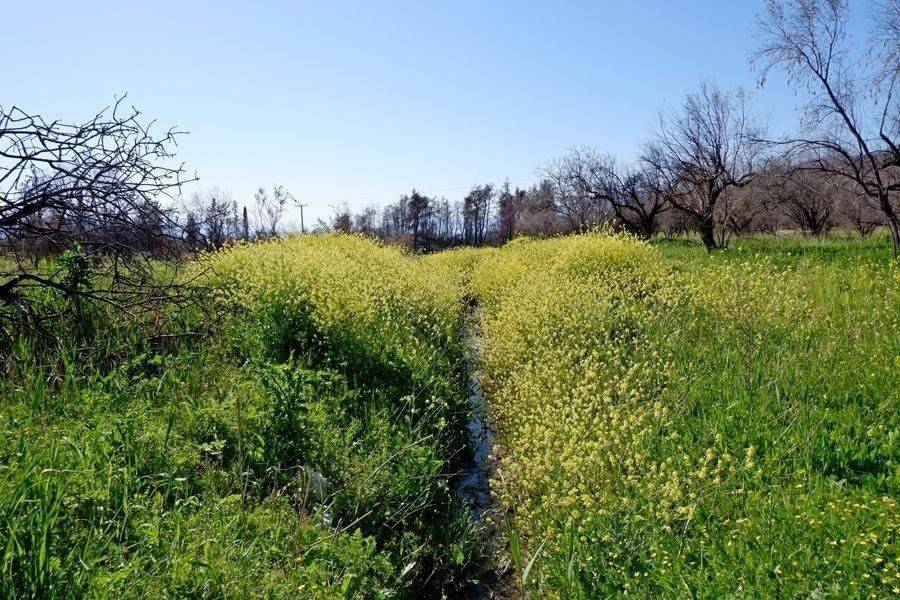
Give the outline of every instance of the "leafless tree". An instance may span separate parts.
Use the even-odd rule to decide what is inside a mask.
[[[772,168],[766,175],[766,185],[761,187],[770,197],[775,209],[787,218],[787,224],[800,229],[805,235],[822,236],[838,225],[841,219],[840,207],[852,193],[848,191],[843,181],[833,176],[798,168],[797,165],[783,164]]]
[[[353,226],[354,230],[366,235],[374,235],[378,229],[378,208],[375,206],[367,206],[359,213],[353,216]]]
[[[517,229],[524,234],[532,236],[547,236],[558,232],[562,229],[557,210],[553,184],[548,180],[544,179],[530,187],[525,193],[517,225]]]
[[[702,83],[698,91],[687,95],[680,113],[668,115],[661,113],[658,131],[645,147],[643,161],[659,173],[669,194],[669,200],[674,208],[692,217],[706,249],[712,251],[721,246],[722,240],[716,236],[717,225],[722,226],[719,207],[725,195],[733,190],[747,185],[753,178],[758,167],[762,146],[758,141],[765,131],[751,112],[748,100],[743,91],[728,92],[711,83]]]
[[[509,242],[515,235],[518,222],[524,205],[526,192],[518,188],[513,191],[510,188],[509,180],[507,178],[501,188],[497,202],[497,222],[496,226],[498,237],[500,242]]]
[[[762,168],[753,180],[745,186],[736,188],[723,195],[718,218],[722,225],[717,228],[717,243],[721,246],[725,245],[731,235],[746,235],[758,232],[774,233],[777,229],[779,221],[774,211],[775,204],[771,191],[764,183],[768,169]]]
[[[872,14],[874,26],[870,36],[868,54],[876,69],[874,75],[876,82],[881,83],[890,79],[896,80],[900,70],[900,0],[882,0],[874,3],[874,9]]]
[[[411,194],[406,199],[407,207],[407,217],[409,220],[409,229],[412,236],[412,246],[413,250],[423,250],[427,251],[430,249],[431,231],[430,221],[432,216],[432,212],[431,199],[425,195],[413,189]]]
[[[563,215],[576,230],[583,230],[586,226],[603,222],[613,217],[625,230],[647,240],[656,232],[660,215],[669,208],[667,197],[669,193],[668,186],[658,166],[642,160],[637,167],[620,166],[612,155],[604,154],[593,148],[572,148],[565,157],[550,162],[543,172],[554,182],[554,188],[559,198],[559,205],[563,207]]]
[[[434,212],[435,222],[435,237],[445,245],[452,245],[458,240],[460,229],[460,225],[461,207],[459,202],[452,202],[446,198],[442,197],[441,199],[434,202],[435,206]]]
[[[869,49],[869,61],[865,62],[853,54],[847,35],[848,9],[846,0],[768,0],[765,14],[758,22],[764,41],[752,60],[760,68],[760,85],[774,68],[784,69],[792,83],[810,93],[802,126],[802,136],[781,142],[790,153],[812,156],[810,167],[848,180],[857,186],[872,205],[883,213],[891,233],[895,255],[900,253],[900,107],[897,88],[900,84],[900,1],[888,0],[878,3]]]
[[[862,237],[867,237],[873,234],[877,228],[885,226],[885,218],[883,212],[874,207],[866,198],[858,194],[851,194],[846,201],[841,203],[841,213],[847,224]]]
[[[175,259],[181,250],[183,227],[163,202],[177,195],[184,180],[184,166],[173,162],[175,142],[180,133],[176,128],[156,134],[153,122],[145,123],[136,108],[126,108],[121,100],[82,123],[50,121],[15,106],[8,108],[0,107],[0,243],[12,259],[0,268],[0,317],[34,309],[28,289],[37,287],[54,289],[80,306],[83,302],[106,304],[123,311],[140,311],[176,291],[174,269],[167,278],[154,261]],[[27,255],[36,247],[53,256],[68,251],[82,258],[52,267],[38,264]],[[73,263],[80,265],[81,279],[71,277]]]
[[[274,237],[278,232],[278,227],[284,215],[288,201],[293,199],[290,193],[282,186],[275,185],[270,196],[263,186],[258,189],[254,195],[255,204],[254,209],[256,225],[255,235],[261,238]]]
[[[186,230],[186,237],[191,248],[197,249],[214,250],[220,248],[230,240],[240,237],[240,231],[241,227],[238,222],[237,208],[230,191],[214,186],[204,190],[198,190],[192,193],[189,201],[184,208],[189,224]]]
[[[594,148],[573,148],[564,156],[551,160],[538,171],[539,176],[550,183],[555,201],[555,206],[561,218],[567,222],[571,231],[583,231],[606,220],[610,215],[609,199],[606,194],[609,156],[600,154]]]
[[[319,228],[322,229],[349,233],[353,231],[353,218],[350,206],[346,203],[342,203],[331,207],[333,212],[330,224],[324,223],[320,221]]]
[[[463,200],[464,240],[466,244],[480,245],[485,242],[491,211],[491,207],[494,196],[494,189],[493,184],[475,185]]]
[[[620,225],[627,231],[643,239],[650,239],[659,229],[661,216],[670,209],[669,197],[670,193],[665,179],[657,168],[653,165],[642,161],[637,168],[625,168],[621,172],[613,168],[610,181],[609,194],[610,205]]]

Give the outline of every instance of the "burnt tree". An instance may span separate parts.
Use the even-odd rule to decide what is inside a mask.
[[[787,149],[787,154],[802,154],[808,161],[807,169],[815,169],[847,180],[857,187],[871,205],[881,211],[890,230],[895,255],[900,253],[900,102],[897,88],[900,82],[900,0],[888,0],[878,3],[868,50],[869,59],[864,61],[852,53],[855,47],[847,38],[848,8],[846,0],[768,0],[766,13],[758,23],[764,41],[753,60],[760,69],[760,85],[774,68],[783,69],[793,86],[806,90],[810,95],[802,127],[803,135],[778,142]]]
[[[35,308],[35,295],[27,293],[30,288],[52,289],[70,299],[72,304],[97,303],[113,306],[121,312],[133,312],[150,308],[162,299],[171,300],[182,289],[174,269],[159,269],[160,260],[173,264],[184,248],[183,229],[174,212],[163,205],[179,192],[184,179],[184,165],[173,162],[178,129],[154,132],[154,122],[144,123],[138,110],[125,107],[121,98],[113,106],[80,123],[48,120],[15,106],[10,108],[0,107],[0,245],[9,258],[0,269],[0,309],[5,317],[26,313],[41,319]],[[38,258],[65,254],[66,259],[47,264]]]
[[[764,131],[752,114],[747,97],[742,91],[727,92],[712,84],[702,83],[698,91],[688,95],[680,112],[669,115],[661,114],[658,131],[644,149],[643,161],[657,172],[664,181],[672,207],[692,218],[706,248],[710,252],[722,246],[723,241],[716,233],[722,205],[726,194],[751,182],[757,170],[763,146],[759,141]]]

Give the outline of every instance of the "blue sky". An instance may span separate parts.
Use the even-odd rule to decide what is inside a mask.
[[[240,203],[249,202],[258,185],[282,184],[309,206],[307,221],[330,214],[330,206],[346,200],[354,207],[389,201],[414,187],[428,194],[461,197],[472,184],[509,178],[513,186],[532,183],[536,167],[574,145],[591,145],[630,159],[653,126],[659,108],[676,104],[704,78],[752,90],[756,106],[778,132],[793,126],[798,99],[777,77],[758,91],[747,58],[755,47],[754,22],[763,0],[672,0],[568,2],[191,2],[43,2],[5,2],[1,105],[15,104],[50,118],[81,120],[126,91],[130,102],[166,126],[176,124],[192,133],[181,142],[179,155],[207,186],[227,187]]]

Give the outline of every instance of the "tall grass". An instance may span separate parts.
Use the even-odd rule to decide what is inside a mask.
[[[878,247],[845,247],[829,241],[826,251],[807,242],[756,240],[714,257],[690,246],[662,244],[658,250],[626,238],[587,236],[540,242],[521,242],[492,253],[476,265],[471,288],[484,305],[486,391],[499,424],[502,461],[497,487],[530,551],[549,538],[530,575],[532,592],[545,596],[592,597],[627,594],[643,597],[804,596],[885,597],[900,584],[898,565],[900,418],[897,411],[900,389],[900,273]]]
[[[461,250],[420,258],[352,236],[307,236],[227,249],[198,263],[216,294],[215,332],[205,338],[148,335],[198,330],[204,315],[176,310],[137,322],[85,306],[79,329],[60,329],[55,344],[6,329],[0,397],[0,597],[385,597],[460,596],[483,563],[483,534],[447,487],[463,453],[467,413],[462,329],[471,302],[480,302],[481,374],[498,432],[499,469],[491,486],[509,516],[506,531],[521,590],[533,597],[827,597],[887,597],[900,591],[900,462],[900,270],[883,241],[741,239],[714,256],[684,240],[643,243],[625,237],[590,235],[542,241],[518,240],[500,249]],[[65,302],[50,293],[42,303]]]
[[[400,253],[354,237],[299,238],[232,249],[208,258],[206,283],[219,290],[215,334],[201,342],[174,336],[164,345],[145,337],[145,323],[94,314],[92,339],[64,334],[57,348],[22,336],[12,343],[0,389],[0,404],[7,433],[0,442],[0,597],[385,597],[439,595],[461,589],[477,561],[479,534],[448,489],[449,478],[464,441],[465,397],[459,329],[463,294],[457,284]],[[186,322],[195,329],[197,315],[172,314],[170,327]]]

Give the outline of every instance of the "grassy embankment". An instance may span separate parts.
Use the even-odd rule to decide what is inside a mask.
[[[453,252],[419,259],[351,237],[309,237],[232,249],[210,258],[222,314],[213,338],[150,340],[143,325],[92,313],[92,327],[59,335],[66,342],[48,349],[20,336],[12,348],[0,392],[6,434],[0,444],[0,594],[7,596],[366,597],[456,593],[478,559],[478,536],[446,487],[460,445],[465,415],[460,329],[468,297],[481,302],[482,371],[499,434],[501,465],[494,487],[523,545],[523,562],[541,548],[525,588],[537,597],[595,597],[627,593],[640,597],[833,595],[839,597],[884,597],[900,587],[898,563],[900,421],[900,272],[886,245],[873,241],[737,240],[731,250],[708,256],[694,243],[663,240],[651,246],[623,238],[586,236],[543,241],[517,241],[502,249]],[[173,314],[164,319],[172,332],[196,327],[199,315]]]
[[[737,241],[733,250],[710,256],[690,243],[662,241],[655,248],[629,240],[589,236],[549,241],[522,241],[485,255],[475,268],[472,290],[483,304],[487,393],[499,424],[503,458],[497,485],[503,504],[515,511],[514,526],[523,533],[529,553],[544,544],[527,587],[539,597],[601,597],[626,593],[643,597],[801,596],[884,597],[900,589],[900,462],[900,271],[883,244],[760,239]]]
[[[351,237],[306,238],[234,248],[206,260],[222,308],[215,337],[160,345],[147,338],[140,324],[95,315],[91,338],[46,349],[22,337],[15,343],[0,390],[5,435],[0,443],[0,596],[187,597],[358,597],[453,592],[467,573],[478,547],[466,513],[450,499],[447,474],[462,443],[465,398],[459,335],[462,292],[455,280],[391,250]],[[198,315],[169,315],[172,331],[196,326]]]

